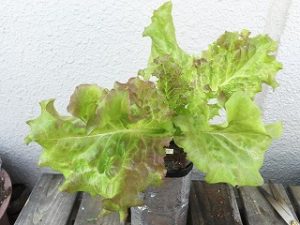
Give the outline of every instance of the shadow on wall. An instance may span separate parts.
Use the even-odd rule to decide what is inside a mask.
[[[9,149],[5,147],[0,145],[0,156],[2,160],[2,168],[3,168],[7,171],[11,178],[13,183],[19,182],[18,176],[18,172],[15,169],[16,167],[12,157],[8,156],[10,155],[6,153],[10,152],[9,151]],[[18,179],[15,179],[16,178]]]
[[[2,166],[9,174],[11,178],[13,183],[24,183],[31,188],[32,188],[34,184],[35,183],[31,180],[36,178],[40,174],[42,170],[37,167],[39,166],[35,165],[27,165],[28,163],[21,161],[19,161],[17,156],[14,154],[10,154],[11,152],[15,152],[10,148],[8,148],[2,145],[0,145],[0,156],[2,160]],[[28,154],[28,152],[24,152],[24,154]],[[26,168],[25,170],[22,168]],[[34,175],[32,176],[29,175]]]
[[[299,161],[296,159],[299,158],[298,154],[298,148],[293,148],[290,146],[284,146],[287,144],[282,143],[278,143],[276,148],[271,148],[267,151],[266,155],[266,159],[263,167],[261,171],[266,182],[269,179],[279,183],[287,184],[291,185],[292,184],[300,184],[300,166]],[[284,142],[288,143],[292,143],[292,140],[289,141],[285,140]],[[286,149],[283,151],[278,152],[278,149]]]
[[[274,183],[282,183],[286,185],[299,185],[300,183],[300,171],[298,170],[292,170],[291,172],[290,168],[289,168],[285,166],[278,166],[275,171],[273,170],[268,170],[267,166],[265,165],[262,169],[262,173],[265,181],[266,183],[269,179],[270,180],[274,181]]]

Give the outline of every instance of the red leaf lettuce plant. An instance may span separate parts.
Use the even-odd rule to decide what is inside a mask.
[[[235,32],[226,32],[198,57],[186,53],[177,44],[171,12],[172,8],[171,2],[167,2],[154,12],[151,23],[145,30],[143,35],[152,38],[152,47],[148,67],[126,83],[115,83],[114,87],[110,90],[94,85],[79,85],[71,97],[68,109],[71,115],[62,117],[55,109],[53,99],[40,102],[41,115],[35,119],[28,121],[32,131],[26,139],[27,143],[34,141],[44,148],[39,162],[40,166],[47,166],[62,173],[66,179],[60,190],[71,192],[82,191],[102,196],[105,212],[118,211],[122,219],[126,218],[128,207],[142,205],[139,194],[151,186],[160,184],[166,172],[164,165],[165,147],[173,139],[187,154],[188,159],[201,171],[206,174],[206,181],[210,183],[224,182],[234,185],[259,185],[264,183],[259,171],[263,163],[264,154],[274,137],[278,137],[281,132],[281,123],[265,125],[262,120],[260,110],[253,100],[255,95],[262,90],[263,83],[276,88],[275,75],[282,65],[273,57],[278,44],[265,34],[251,37],[249,31]],[[218,115],[221,109],[225,110],[227,117],[226,122],[217,125],[210,123],[211,119]],[[156,82],[149,81],[154,77]]]

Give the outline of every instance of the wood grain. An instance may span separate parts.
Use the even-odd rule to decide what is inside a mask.
[[[220,184],[210,185],[204,182],[194,181],[192,184],[191,194],[190,211],[190,216],[189,223],[192,225],[242,225],[242,223],[238,209],[234,194],[232,187],[224,184]]]
[[[80,205],[76,219],[74,225],[90,225],[88,224],[95,225],[121,225],[119,218],[119,215],[116,213],[111,214],[104,217],[99,217],[99,213],[102,207],[101,201],[99,198],[93,197],[85,193],[84,192],[82,201]]]
[[[289,186],[288,188],[291,198],[293,205],[297,215],[298,215],[298,218],[300,218],[300,186]]]
[[[74,203],[77,194],[71,194],[60,192],[58,189],[63,182],[63,178],[61,175],[51,174],[44,174],[35,186],[31,194],[19,216],[15,224],[16,225],[66,225]]]
[[[254,187],[243,187],[239,189],[239,190],[243,204],[245,214],[245,218],[249,225],[256,225],[258,224],[263,225],[287,225],[284,221],[273,208],[270,204],[264,197],[261,193],[258,188]],[[276,184],[282,196],[289,206],[292,211],[293,209],[291,203],[284,188],[281,184]],[[267,184],[262,187],[270,193],[270,189]]]

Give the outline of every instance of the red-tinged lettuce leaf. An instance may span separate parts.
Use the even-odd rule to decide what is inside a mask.
[[[168,145],[173,132],[173,126],[170,120],[171,113],[164,103],[164,97],[158,94],[154,84],[148,81],[143,81],[137,78],[129,80],[126,84],[117,83],[112,91],[108,91],[94,85],[80,85],[72,96],[68,109],[72,116],[62,116],[54,109],[54,100],[50,100],[41,102],[41,115],[37,118],[28,122],[31,128],[31,132],[26,139],[27,142],[35,141],[44,148],[40,160],[40,165],[50,167],[62,173],[66,180],[60,189],[71,192],[84,191],[94,195],[102,195],[105,211],[119,211],[122,220],[126,218],[128,207],[142,204],[139,194],[151,185],[158,185],[165,174],[164,161],[164,146]]]
[[[235,185],[246,185],[255,186],[263,184],[263,180],[258,170],[263,166],[264,154],[271,143],[272,139],[280,136],[281,130],[281,124],[277,123],[265,126],[262,121],[259,108],[255,104],[246,94],[239,92],[232,95],[225,105],[227,116],[227,123],[220,125],[210,125],[205,118],[201,116],[188,118],[181,116],[177,117],[175,123],[180,128],[183,133],[183,137],[175,137],[175,142],[187,152],[188,157],[198,169],[206,174],[206,182],[213,183],[223,182]]]
[[[152,75],[158,78],[156,83],[159,90],[165,97],[169,106],[174,112],[179,113],[183,113],[187,110],[187,106],[191,104],[191,100],[193,99],[194,95],[194,91],[193,83],[187,79],[183,77],[184,75],[182,67],[175,62],[174,59],[167,55],[168,56],[156,58],[153,64],[153,71]],[[196,100],[201,101],[201,97]]]
[[[250,37],[250,32],[246,30],[239,32],[226,32],[215,42],[211,44],[207,50],[203,52],[201,59],[195,60],[197,65],[198,75],[201,79],[202,83],[200,84],[205,87],[216,97],[224,96],[228,99],[233,93],[240,91],[246,92],[251,98],[253,96],[262,90],[262,82],[274,88],[278,85],[275,79],[275,75],[282,67],[281,63],[277,61],[274,55],[277,48],[277,42],[273,41],[268,35],[259,35],[254,37]]]
[[[98,105],[107,94],[108,90],[100,88],[100,87],[94,84],[82,84],[75,88],[76,89],[73,95],[71,96],[69,105],[68,106],[68,110],[71,114],[80,119],[84,122],[86,123],[91,119],[93,118],[97,109]]]

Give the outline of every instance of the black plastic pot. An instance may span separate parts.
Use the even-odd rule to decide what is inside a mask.
[[[142,196],[144,200],[145,205],[131,208],[131,224],[134,225],[186,225],[188,210],[189,196],[191,180],[191,171],[194,165],[190,162],[183,160],[184,164],[184,167],[177,169],[171,169],[169,168],[165,178],[164,179],[162,186],[154,188],[149,188]]]

